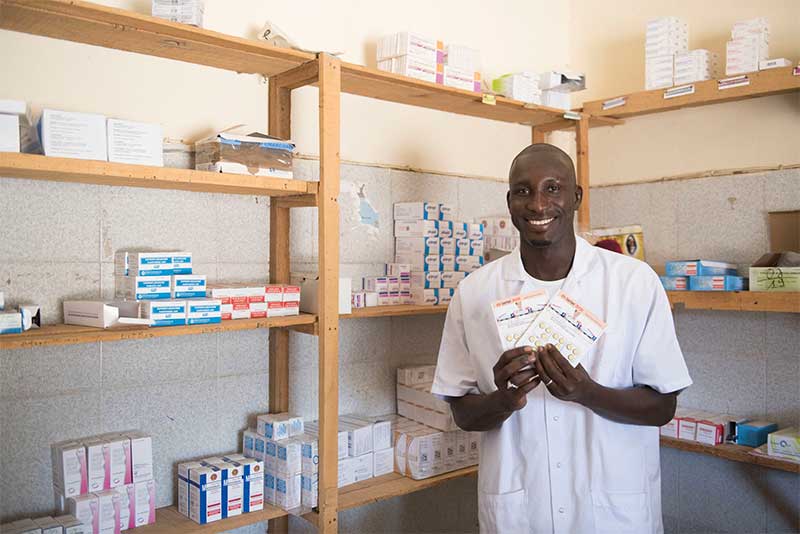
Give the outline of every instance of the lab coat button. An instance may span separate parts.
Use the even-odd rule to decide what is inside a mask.
[[[553,419],[554,421],[558,421],[559,419],[559,418],[557,415],[553,417]]]
[[[557,468],[561,468],[562,467],[562,463],[560,462],[559,461],[556,465]]]
[[[561,507],[560,507],[558,511],[560,512],[558,513],[564,514],[565,512],[565,508]]]

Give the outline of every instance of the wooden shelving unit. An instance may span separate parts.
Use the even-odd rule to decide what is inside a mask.
[[[785,67],[745,74],[749,84],[720,90],[718,80],[711,80],[694,83],[694,93],[671,98],[664,98],[665,89],[637,92],[608,99],[585,102],[582,111],[594,117],[605,117],[624,118],[685,108],[737,101],[753,98],[800,91],[800,76],[792,75],[793,67]],[[624,98],[625,104],[607,109],[607,104],[616,98]]]
[[[472,466],[419,481],[393,473],[354,484],[341,489],[339,495],[339,510],[345,510],[354,508],[433,487],[454,479],[468,477],[477,475],[477,466]]]
[[[661,436],[660,440],[662,446],[691,452],[709,455],[733,461],[752,464],[771,469],[775,469],[785,471],[792,473],[800,473],[800,464],[792,461],[753,454],[751,452],[753,449],[743,446],[731,444],[723,444],[715,446],[671,438]]]
[[[48,346],[149,339],[163,337],[207,334],[269,328],[290,328],[314,325],[317,318],[311,314],[301,314],[297,316],[256,319],[227,320],[217,324],[175,326],[167,327],[151,327],[135,325],[116,326],[107,329],[70,325],[47,325],[19,334],[8,334],[0,336],[0,349],[22,349]]]
[[[266,196],[302,200],[314,205],[318,187],[317,182],[256,176],[230,174],[191,170],[62,158],[16,153],[0,153],[0,176],[40,180],[111,186],[121,186],[181,190],[201,192]]]
[[[388,317],[424,315],[434,315],[446,313],[448,305],[427,306],[405,305],[394,305],[392,306],[380,306],[355,309],[350,314],[340,315],[340,319],[356,319],[365,318]]]
[[[267,505],[264,510],[241,515],[204,525],[200,525],[180,514],[175,506],[158,509],[156,513],[156,523],[136,528],[137,534],[209,534],[225,532],[238,528],[261,522],[287,517],[287,512],[281,509]]]
[[[672,306],[680,305],[687,309],[698,309],[724,311],[771,312],[800,313],[800,292],[751,292],[747,291],[735,292],[669,291],[668,296]]]

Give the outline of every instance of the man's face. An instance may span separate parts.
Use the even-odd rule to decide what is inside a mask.
[[[573,233],[573,221],[574,213],[581,201],[582,191],[575,183],[567,168],[557,163],[544,163],[526,158],[515,164],[510,177],[507,202],[512,221],[520,233],[521,240],[535,247],[547,247]]]

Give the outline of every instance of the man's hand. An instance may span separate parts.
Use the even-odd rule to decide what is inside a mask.
[[[510,412],[522,409],[527,403],[526,395],[536,387],[541,381],[533,365],[537,359],[531,346],[524,346],[511,349],[503,353],[493,368],[494,382],[498,389],[496,393],[503,407]]]
[[[580,364],[576,368],[572,366],[556,347],[548,343],[546,346],[538,348],[535,354],[535,368],[547,388],[553,396],[562,400],[584,404],[597,384],[591,378],[586,371]]]

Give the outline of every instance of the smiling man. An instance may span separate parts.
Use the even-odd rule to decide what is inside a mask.
[[[520,248],[470,275],[460,284],[448,311],[439,354],[433,392],[448,398],[456,423],[464,430],[483,432],[479,474],[479,517],[482,532],[549,533],[662,533],[658,427],[673,418],[678,392],[692,384],[677,340],[668,300],[656,274],[643,262],[592,246],[574,234],[573,219],[584,193],[576,183],[574,167],[568,155],[553,145],[537,144],[525,148],[511,163],[507,204],[514,224],[520,234]],[[607,323],[609,329],[574,369],[554,346],[520,346],[503,353],[491,306],[494,301],[544,288],[551,297],[560,289]]]

